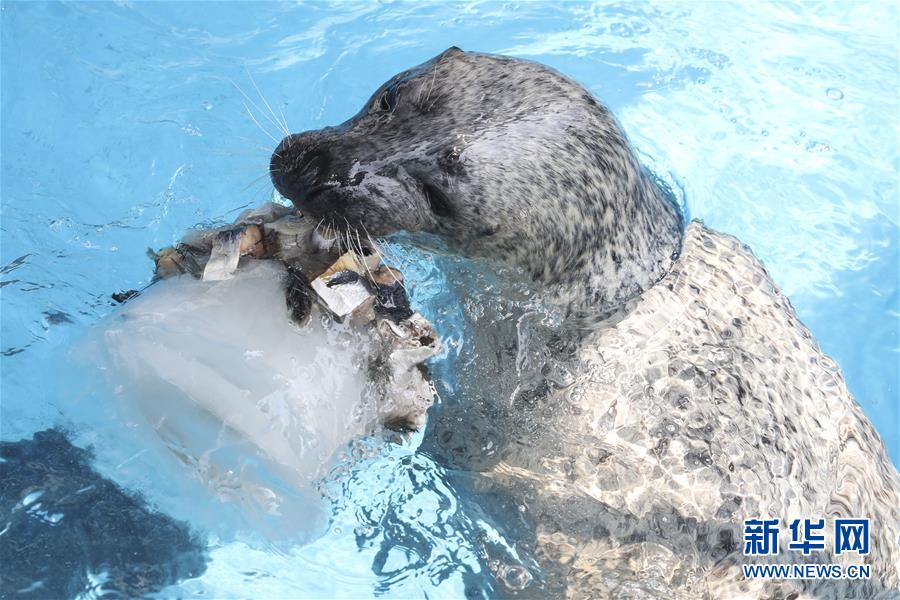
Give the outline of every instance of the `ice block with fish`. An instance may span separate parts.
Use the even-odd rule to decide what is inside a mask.
[[[105,326],[100,340],[110,376],[124,401],[130,402],[180,459],[218,490],[221,474],[249,473],[236,445],[251,448],[290,483],[308,490],[328,469],[336,452],[352,439],[386,429],[405,431],[421,428],[435,394],[422,363],[439,351],[440,342],[430,323],[410,308],[400,271],[383,264],[374,243],[340,254],[336,242],[323,237],[313,224],[286,207],[270,204],[242,214],[232,225],[208,231],[193,231],[174,247],[155,253],[157,281],[136,297],[131,296]],[[260,492],[259,482],[249,483],[242,497],[258,503],[272,494]]]

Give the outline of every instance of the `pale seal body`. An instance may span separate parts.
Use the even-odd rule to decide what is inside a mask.
[[[820,598],[873,597],[897,588],[900,481],[875,430],[850,395],[837,365],[820,351],[811,335],[756,258],[736,239],[692,222],[686,229],[682,254],[669,273],[627,307],[626,314],[616,325],[590,335],[577,352],[583,376],[543,401],[560,417],[532,436],[525,451],[506,453],[487,473],[525,501],[536,522],[537,554],[546,569],[557,572],[573,597],[790,597],[791,591],[804,590]],[[867,557],[826,552],[807,555],[789,549],[789,525],[794,519],[825,518],[827,547],[831,549],[836,517],[870,517],[873,552]],[[793,563],[811,562],[872,565],[874,579],[870,581],[783,581],[745,580],[740,565],[766,562]],[[743,556],[743,519],[781,518],[780,555],[764,559]]]
[[[447,420],[438,415],[424,446],[457,468],[482,471],[486,484],[475,486],[512,499],[533,531],[533,553],[544,573],[517,593],[539,595],[654,597],[768,597],[800,590],[831,597],[889,595],[900,583],[900,480],[876,432],[849,393],[837,366],[824,355],[752,252],[736,240],[693,223],[683,229],[679,211],[641,167],[613,116],[578,84],[536,63],[451,50],[388,81],[357,116],[340,126],[286,137],[272,158],[275,187],[308,214],[345,230],[378,236],[405,230],[423,245],[435,239],[458,253],[529,275],[537,292],[567,318],[545,337],[525,335],[528,310],[501,315],[489,330],[481,322],[469,354],[488,368],[464,370],[459,377],[460,413]],[[743,579],[742,521],[752,518],[780,518],[782,555],[768,561],[870,564],[873,576],[867,581],[772,581]],[[862,557],[821,552],[808,556],[787,550],[787,526],[794,518],[826,518],[830,538],[835,517],[871,518],[871,553]]]

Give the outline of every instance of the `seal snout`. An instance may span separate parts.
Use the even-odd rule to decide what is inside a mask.
[[[269,170],[271,180],[277,191],[296,205],[307,202],[314,194],[332,186],[322,183],[329,175],[329,154],[307,134],[291,134],[283,139],[272,154]]]

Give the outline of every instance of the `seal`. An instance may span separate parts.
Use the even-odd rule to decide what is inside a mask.
[[[273,153],[270,169],[275,188],[306,214],[338,229],[377,237],[404,231],[415,244],[463,255],[488,272],[524,274],[557,319],[531,319],[533,303],[485,328],[481,320],[468,350],[475,366],[456,373],[459,412],[446,420],[438,410],[422,446],[460,471],[478,471],[486,506],[517,506],[532,533],[518,560],[541,567],[509,588],[520,594],[584,597],[787,597],[803,592],[829,597],[890,595],[900,583],[900,479],[879,437],[847,389],[838,366],[822,352],[760,262],[740,241],[694,222],[687,225],[665,189],[641,165],[612,113],[576,82],[539,63],[463,51],[455,47],[386,81],[355,116],[338,126],[286,136]],[[749,580],[742,575],[744,520],[779,519],[783,532],[775,563],[820,562],[870,565],[869,580]],[[866,556],[828,549],[807,555],[789,550],[789,525],[796,519],[824,519],[826,539],[834,540],[836,518],[870,518],[872,547]]]

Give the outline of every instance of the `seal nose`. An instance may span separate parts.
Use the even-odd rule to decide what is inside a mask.
[[[269,170],[271,180],[277,191],[284,197],[290,199],[296,206],[307,195],[321,174],[325,173],[329,161],[325,152],[311,139],[306,134],[291,134],[283,139],[272,154]]]

